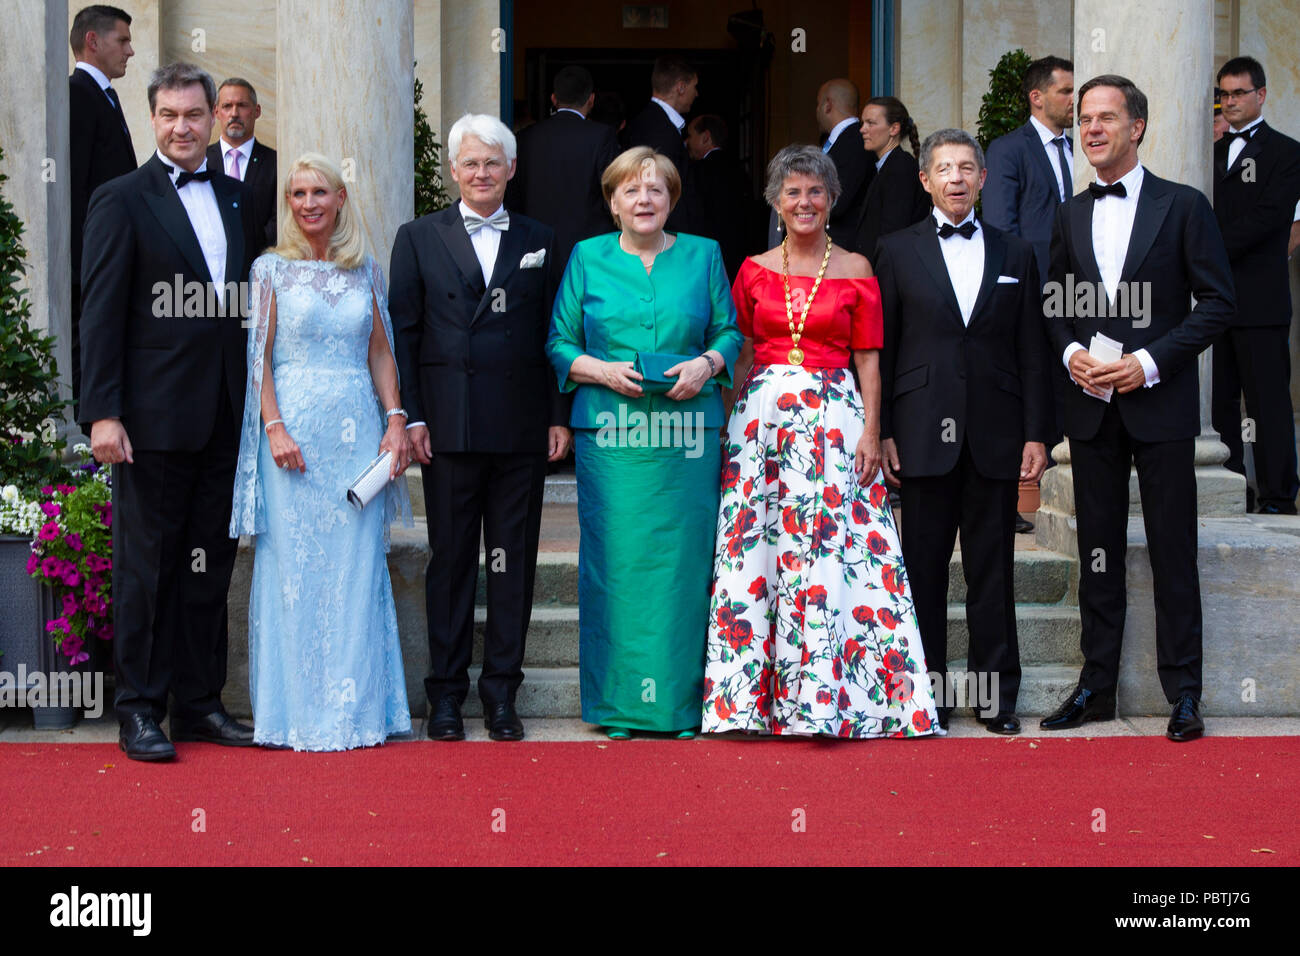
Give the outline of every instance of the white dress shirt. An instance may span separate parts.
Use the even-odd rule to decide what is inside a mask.
[[[1139,195],[1144,178],[1144,168],[1139,164],[1118,180],[1126,189],[1125,197],[1107,196],[1093,201],[1092,240],[1093,250],[1108,300],[1113,306],[1127,253],[1138,204]],[[1159,383],[1159,371],[1148,351],[1143,348],[1132,353],[1139,361],[1146,377],[1145,388]],[[1078,342],[1072,342],[1065,349],[1063,360],[1068,371],[1070,358],[1074,352],[1087,348]],[[1098,178],[1099,185],[1111,185]]]
[[[101,90],[107,91],[111,85],[108,77],[100,69],[89,63],[82,61],[77,61],[74,68],[84,71],[94,79]]]
[[[680,133],[685,128],[685,120],[677,110],[665,101],[656,96],[652,96],[652,101],[660,106]]]
[[[251,137],[244,143],[237,147],[230,144],[221,137],[218,141],[222,158],[222,171],[230,176],[230,153],[234,151],[240,153],[238,174],[237,178],[241,181],[245,180],[255,141],[255,137]]]
[[[211,182],[190,181],[177,192],[201,247],[214,287],[219,290],[224,287],[227,240],[217,201]],[[169,179],[174,184],[181,170],[171,160],[156,151],[157,158],[170,168]],[[207,166],[206,157],[195,172],[203,171]]]
[[[1066,163],[1070,178],[1070,183],[1063,182],[1060,167],[1060,158],[1056,140],[1061,137],[1054,134],[1036,118],[1031,115],[1030,122],[1040,138],[1057,182],[1058,194],[1063,200],[1069,198],[1072,194],[1073,172],[1073,158],[1072,149],[1067,141],[1065,150]]]
[[[1237,137],[1230,142],[1227,154],[1227,169],[1231,169],[1246,146],[1248,139]],[[1229,132],[1243,132],[1252,130],[1264,121],[1261,115],[1240,130],[1235,129],[1229,125]]]
[[[847,117],[835,125],[829,133],[826,141],[823,145],[822,149],[824,153],[829,152],[841,132],[855,121],[856,117]]]
[[[501,232],[493,227],[485,225],[472,235],[470,239],[481,268],[485,285],[491,281],[500,244]],[[478,215],[461,200],[459,204],[459,210],[462,217]],[[491,215],[495,215],[501,211],[502,205]]]
[[[974,222],[976,230],[969,240],[957,234],[938,240],[952,285],[958,302],[964,324],[969,325],[983,279],[984,261],[984,241],[982,231],[972,209],[962,221],[953,225],[960,226],[967,222]],[[936,208],[931,211],[937,227],[950,221]]]

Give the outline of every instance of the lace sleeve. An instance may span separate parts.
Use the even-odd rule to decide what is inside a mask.
[[[405,475],[401,475],[387,485],[385,509],[385,550],[390,549],[390,525],[398,520],[406,527],[414,527],[412,510]],[[391,353],[396,361],[393,329],[388,309],[387,290],[384,274],[372,256],[367,260],[370,277],[370,285],[374,301],[378,310]],[[376,402],[381,418],[385,412],[382,402],[376,393]],[[399,391],[400,395],[400,375],[399,371]]]
[[[249,332],[246,358],[248,372],[229,533],[231,538],[242,534],[256,535],[266,531],[265,502],[257,467],[261,435],[260,412],[263,369],[278,257],[263,254],[254,262],[250,274],[251,289],[248,316],[244,321]]]

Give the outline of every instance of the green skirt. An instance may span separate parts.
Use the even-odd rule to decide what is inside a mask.
[[[700,724],[705,655],[719,493],[719,429],[705,429],[696,447],[628,447],[626,442],[598,442],[596,430],[576,430],[576,467],[581,537],[579,563],[580,641],[579,651],[582,718],[589,723],[651,731],[697,729]]]

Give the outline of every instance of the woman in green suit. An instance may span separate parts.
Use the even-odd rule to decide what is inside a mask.
[[[742,341],[718,244],[710,239],[664,232],[664,222],[680,195],[680,177],[670,160],[646,146],[624,151],[605,171],[601,185],[618,230],[576,244],[555,298],[547,349],[562,391],[576,391],[571,419],[574,428],[581,536],[579,567],[581,697],[583,720],[603,726],[611,739],[626,739],[633,730],[671,732],[690,738],[699,726],[713,549],[719,493],[719,430],[725,420],[719,388],[728,387]]]

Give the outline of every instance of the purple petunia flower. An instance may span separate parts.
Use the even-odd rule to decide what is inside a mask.
[[[65,540],[69,547],[75,551],[81,551],[82,547],[82,541],[80,536],[75,533],[70,533],[66,536]]]
[[[57,523],[51,521],[44,524],[38,533],[38,538],[43,541],[52,541],[57,540],[60,536],[60,530]]]
[[[61,508],[59,504],[52,502],[43,502],[39,505],[42,511],[47,517],[57,517],[61,512]]]
[[[69,495],[75,492],[76,488],[74,486],[65,484],[60,484],[56,487],[58,491],[65,495]]]

